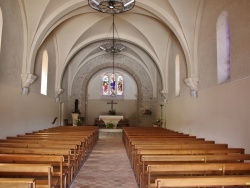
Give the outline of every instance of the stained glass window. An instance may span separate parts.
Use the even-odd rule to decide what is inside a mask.
[[[122,76],[118,76],[117,79],[117,95],[123,95],[123,77]]]
[[[115,94],[116,94],[116,78],[115,74],[111,74],[110,79],[111,77],[110,82],[110,95]]]
[[[102,83],[102,94],[105,95],[109,95],[108,89],[109,81],[109,77],[110,76],[107,75],[103,76]]]
[[[122,96],[123,94],[123,76],[122,76],[118,74],[113,74],[109,73],[111,74],[107,74],[102,77],[102,95],[107,96]]]

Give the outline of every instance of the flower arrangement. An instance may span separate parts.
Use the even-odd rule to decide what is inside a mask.
[[[109,110],[109,115],[116,115],[116,110],[115,109],[113,110]]]
[[[75,124],[78,126],[82,125],[82,120],[83,119],[79,118],[75,120]]]
[[[158,118],[154,124],[159,125],[157,126],[162,127],[163,123],[163,118],[159,118],[159,120]]]
[[[115,126],[113,122],[111,121],[112,122],[108,122],[106,125],[106,129],[114,129]]]

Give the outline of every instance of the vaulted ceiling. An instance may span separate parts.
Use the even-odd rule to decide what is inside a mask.
[[[63,78],[66,69],[76,55],[81,52],[82,55],[78,62],[74,64],[70,75],[69,82],[73,82],[74,77],[82,66],[95,57],[106,54],[106,52],[100,50],[99,47],[105,40],[112,24],[112,15],[98,12],[90,8],[87,0],[19,0],[24,28],[25,47],[24,52],[23,73],[27,73],[32,74],[34,70],[34,64],[37,52],[44,41],[51,35],[56,48],[57,65],[56,80],[56,88],[61,88]],[[171,37],[176,37],[180,44],[187,64],[187,73],[189,77],[197,76],[197,63],[196,54],[197,36],[203,3],[203,0],[136,0],[136,5],[132,10],[124,13],[115,15],[115,25],[120,38],[127,47],[126,51],[120,53],[120,55],[131,58],[144,67],[152,79],[157,75],[160,75],[163,90],[167,90],[167,78],[168,50],[171,43]]]

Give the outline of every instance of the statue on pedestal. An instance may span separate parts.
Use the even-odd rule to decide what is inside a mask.
[[[72,118],[73,126],[77,126],[78,125],[77,121],[78,122],[80,111],[78,108],[79,103],[78,99],[75,99],[75,108],[73,112],[72,113]]]

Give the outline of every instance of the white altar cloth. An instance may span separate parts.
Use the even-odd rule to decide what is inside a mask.
[[[122,118],[123,120],[123,116],[109,115],[100,115],[99,117],[99,121],[101,118],[103,120],[105,124],[112,122],[115,126],[116,129],[118,123]]]

